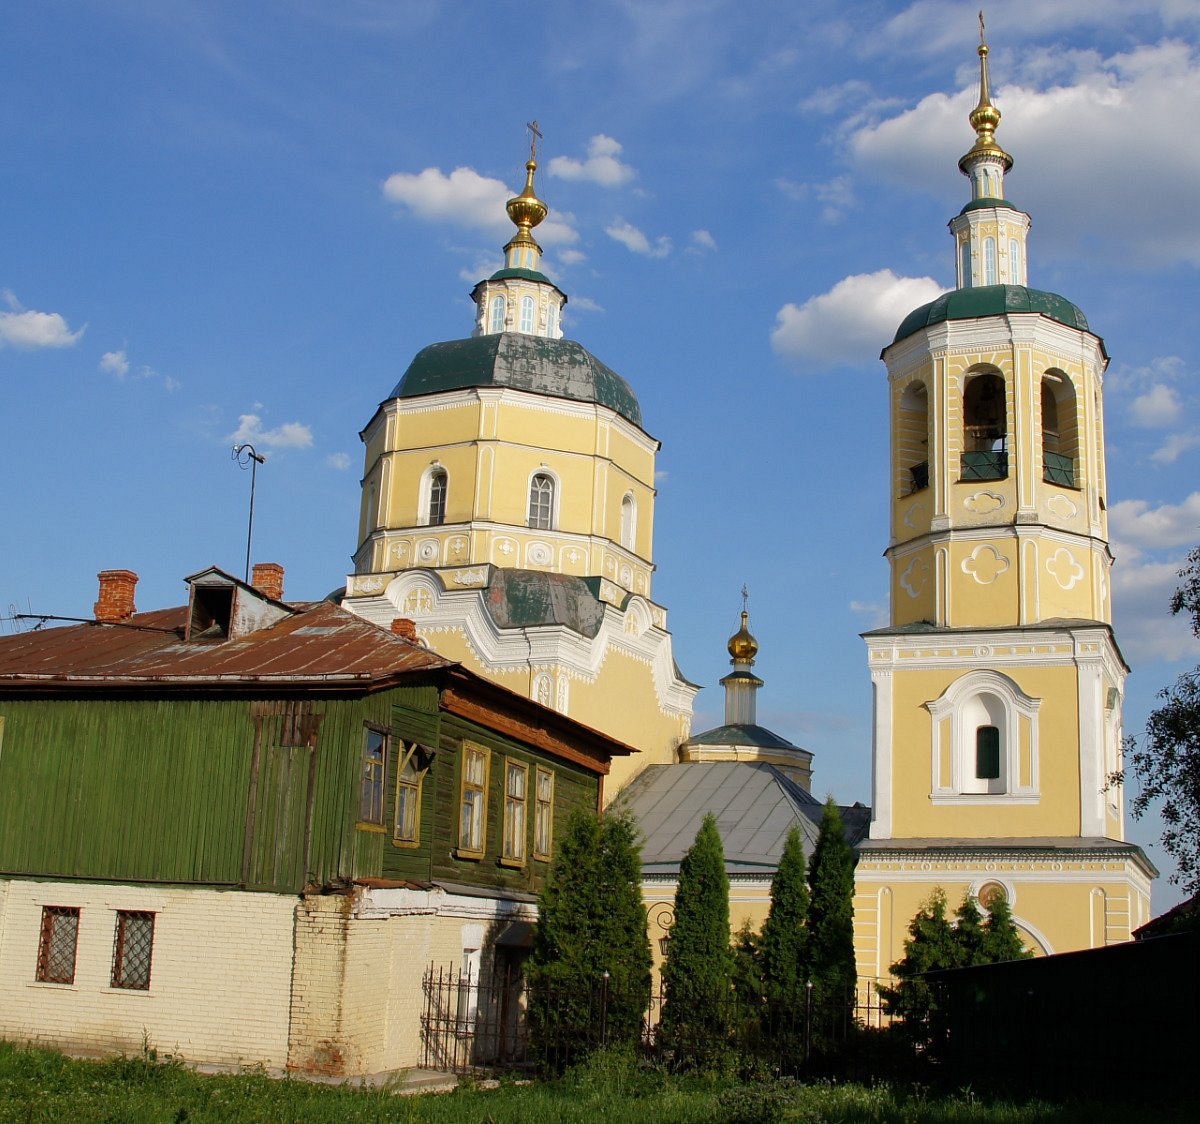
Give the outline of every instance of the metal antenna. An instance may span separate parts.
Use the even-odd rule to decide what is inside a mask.
[[[251,543],[252,537],[257,466],[265,463],[265,457],[257,452],[252,444],[246,443],[232,447],[232,458],[243,469],[250,468],[252,475],[249,508],[245,571],[245,582],[249,585],[250,577]]]

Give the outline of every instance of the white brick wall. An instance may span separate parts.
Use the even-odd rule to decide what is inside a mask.
[[[295,898],[263,893],[54,882],[0,881],[0,1037],[81,1051],[138,1052],[145,1043],[161,1052],[181,1055],[187,1061],[234,1065],[259,1063],[278,1068],[286,1064]],[[156,914],[150,990],[116,990],[110,986],[116,915],[118,910],[149,910]],[[74,984],[39,984],[35,979],[42,906],[67,906],[81,908]]]

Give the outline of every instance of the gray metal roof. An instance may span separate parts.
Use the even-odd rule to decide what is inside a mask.
[[[774,873],[791,827],[800,826],[809,855],[814,847],[823,804],[773,766],[762,762],[711,762],[648,766],[619,796],[618,807],[630,810],[641,828],[644,839],[642,855],[644,874],[677,875],[681,860],[692,845],[705,814],[713,813],[723,842],[728,873]]]
[[[787,750],[806,755],[811,759],[811,752],[795,745],[768,729],[755,724],[741,723],[726,725],[692,735],[685,744],[696,745],[740,746],[773,749]]]

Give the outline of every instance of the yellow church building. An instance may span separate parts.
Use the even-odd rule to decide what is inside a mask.
[[[1028,287],[1028,216],[1005,197],[1003,180],[1013,161],[994,139],[1001,114],[990,99],[987,43],[980,43],[981,95],[969,118],[977,139],[958,165],[971,184],[971,198],[949,225],[956,246],[956,287],[908,315],[881,356],[887,367],[890,404],[890,625],[865,634],[873,693],[873,778],[869,838],[859,845],[855,905],[856,954],[861,978],[883,977],[902,954],[909,921],[936,887],[943,887],[952,905],[971,892],[985,905],[1003,894],[1029,947],[1041,955],[1125,941],[1149,916],[1150,884],[1156,872],[1138,847],[1125,841],[1122,793],[1105,779],[1121,766],[1122,702],[1128,670],[1112,631],[1102,392],[1108,356],[1080,309],[1061,296]]]
[[[474,287],[475,323],[472,337],[429,345],[419,352],[361,434],[365,449],[359,536],[344,607],[385,627],[398,616],[413,620],[417,635],[444,657],[641,750],[613,765],[605,799],[648,764],[670,762],[688,735],[697,687],[683,678],[674,660],[666,610],[652,599],[656,440],[643,427],[641,409],[632,386],[578,343],[562,337],[562,312],[568,296],[540,270],[542,252],[532,232],[548,213],[535,191],[536,148],[531,146],[524,191],[506,204],[517,231],[505,247],[504,267]]]

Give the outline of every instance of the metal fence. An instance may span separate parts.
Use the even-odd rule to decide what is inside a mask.
[[[609,1042],[622,1000],[603,977],[585,994],[574,988],[560,995],[544,991],[533,1000],[524,974],[510,966],[492,972],[433,965],[425,972],[421,1033],[423,1066],[458,1073],[530,1069],[544,1063],[557,1069]],[[748,1000],[732,994],[699,1017],[663,1020],[665,997],[660,987],[653,990],[641,1020],[638,1047],[644,1056],[672,1065],[721,1057],[743,1067],[794,1075],[855,1036],[887,1026],[889,1020],[872,983],[861,984],[854,993],[836,997],[822,996],[810,986],[795,1003],[780,1003],[757,997]],[[531,1047],[531,1021],[541,1019],[542,1056]]]

